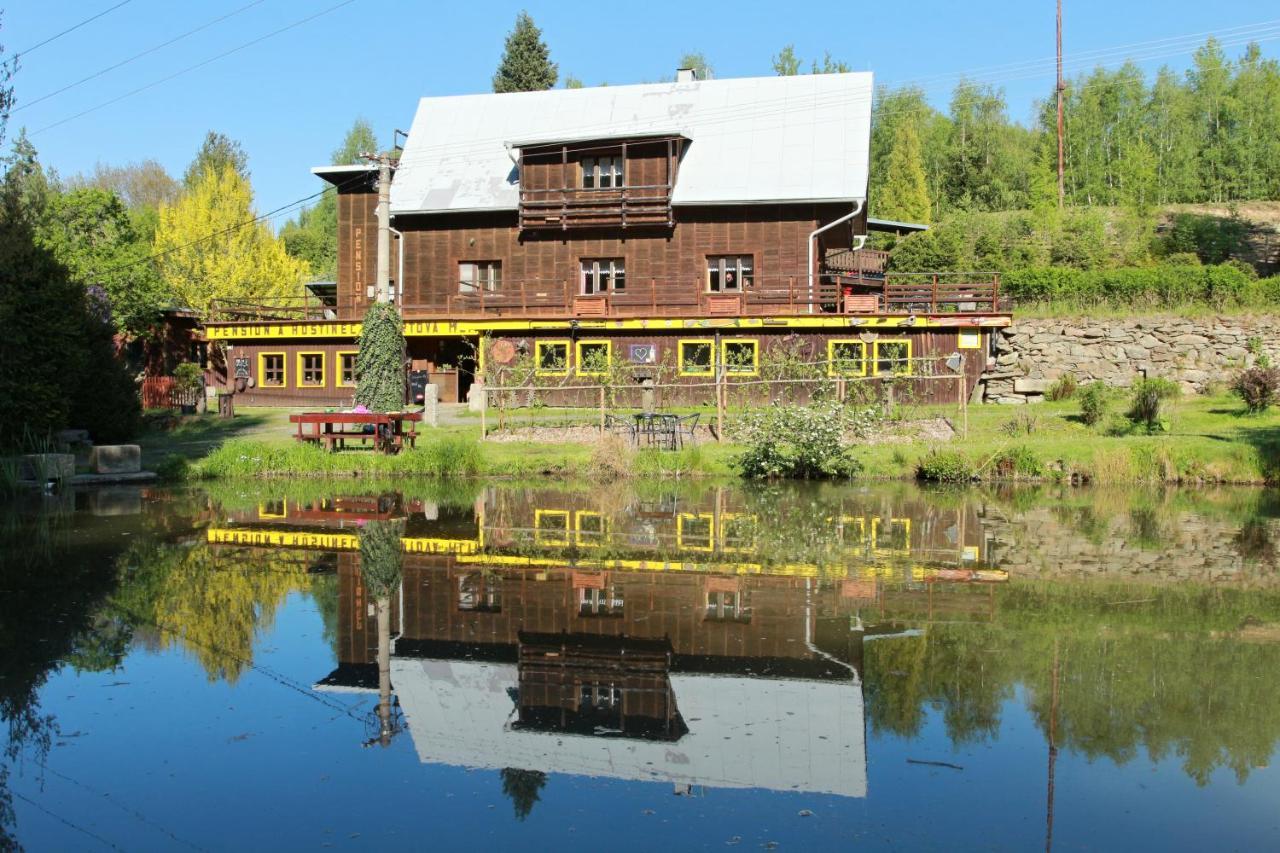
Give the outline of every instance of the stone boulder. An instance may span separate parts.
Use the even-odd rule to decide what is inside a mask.
[[[43,454],[26,454],[19,459],[18,476],[20,480],[42,483],[50,481],[68,481],[75,475],[75,455],[67,453],[45,453]]]
[[[127,474],[138,473],[141,469],[141,453],[138,445],[106,445],[94,447],[90,459],[90,466],[93,473],[98,474]]]

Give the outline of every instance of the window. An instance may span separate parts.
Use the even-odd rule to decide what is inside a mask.
[[[708,290],[713,293],[726,292],[738,292],[753,285],[753,257],[749,255],[740,256],[713,256],[708,258]]]
[[[910,537],[910,518],[894,518],[884,519],[877,517],[872,519],[871,536],[873,547],[877,553],[906,555],[911,553]]]
[[[579,616],[621,616],[624,610],[625,600],[622,587],[613,585],[602,588],[579,588]]]
[[[586,157],[581,160],[582,187],[592,189],[621,188],[624,184],[624,162],[622,156],[605,156],[603,157]]]
[[[608,524],[604,516],[597,512],[586,510],[578,510],[574,518],[576,541],[579,546],[598,546],[604,543],[608,530]]]
[[[679,374],[687,376],[709,376],[714,374],[714,341],[706,338],[696,340],[683,340],[679,342]]]
[[[486,291],[491,293],[499,290],[501,285],[501,261],[475,261],[473,262],[459,262],[459,293],[473,295]]]
[[[874,351],[873,358],[877,375],[908,375],[912,374],[911,355],[911,342],[905,339],[878,340],[873,344]]]
[[[581,291],[583,295],[601,294],[611,292],[623,292],[625,288],[625,266],[623,258],[613,259],[582,259],[581,264]]]
[[[722,551],[738,551],[749,550],[754,546],[756,538],[757,520],[755,516],[744,516],[726,513],[722,517],[720,523],[720,539]]]
[[[536,345],[536,372],[545,375],[567,375],[569,368],[569,341],[539,341]]]
[[[325,385],[324,368],[324,354],[317,352],[300,352],[298,356],[298,387],[321,387]]]
[[[259,353],[259,385],[263,387],[283,387],[285,383],[285,353]]]
[[[352,351],[338,352],[339,366],[339,375],[338,386],[355,387],[356,383],[356,367],[357,353]]]
[[[577,341],[577,374],[582,375],[604,375],[608,373],[611,360],[611,341]]]
[[[534,526],[535,530],[535,540],[538,544],[567,546],[570,542],[569,537],[570,513],[564,510],[535,510]]]
[[[828,376],[861,376],[866,375],[867,368],[866,361],[866,344],[860,340],[838,339],[828,340]]]
[[[744,376],[757,375],[759,371],[758,340],[723,340],[722,345],[722,362],[726,374]]]
[[[980,331],[975,330],[971,331],[959,331],[958,336],[957,349],[980,349],[982,344]]]
[[[283,500],[272,500],[258,503],[258,516],[260,520],[277,519],[281,519],[287,517],[287,502]]]
[[[592,683],[582,683],[579,688],[579,711],[602,710],[611,710],[620,707],[622,702],[622,688],[610,684]]]
[[[458,591],[457,606],[459,611],[500,613],[502,609],[500,578],[496,576],[486,576],[482,571],[466,572],[458,578]]]
[[[681,513],[677,519],[677,548],[684,549],[707,551],[713,550],[714,524],[714,517],[710,514],[697,514]]]
[[[734,620],[747,621],[750,617],[749,608],[745,606],[743,593],[739,591],[709,591],[706,595],[706,607],[705,616],[709,619],[729,621]]]

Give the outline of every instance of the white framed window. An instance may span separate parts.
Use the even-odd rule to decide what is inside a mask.
[[[468,261],[459,263],[459,294],[476,294],[482,291],[495,292],[500,289],[501,281],[501,261]]]
[[[599,157],[583,157],[581,163],[582,188],[590,189],[620,188],[625,185],[624,180],[624,159],[620,156],[603,156]]]
[[[579,616],[621,616],[625,605],[625,597],[621,587],[612,585],[606,588],[579,588]]]
[[[735,255],[733,256],[709,256],[708,261],[707,274],[708,290],[713,293],[728,292],[739,292],[752,286],[754,274],[753,255]]]
[[[626,284],[624,259],[618,258],[608,259],[582,259],[581,264],[581,294],[588,295],[625,291]]]

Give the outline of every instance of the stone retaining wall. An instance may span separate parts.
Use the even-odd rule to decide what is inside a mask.
[[[1064,374],[1072,373],[1081,384],[1096,380],[1125,387],[1144,374],[1178,380],[1188,392],[1202,392],[1210,382],[1228,381],[1237,370],[1255,362],[1256,356],[1250,349],[1250,341],[1256,338],[1274,363],[1280,364],[1280,315],[1210,316],[1193,319],[1169,316],[1148,316],[1091,320],[1078,318],[1017,320],[997,337],[995,362],[981,378],[984,402],[1015,404],[1039,401],[1050,384]]]

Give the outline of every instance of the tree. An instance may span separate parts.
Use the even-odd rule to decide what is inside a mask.
[[[228,162],[217,172],[208,172],[174,205],[161,208],[153,249],[162,275],[179,305],[202,313],[208,311],[214,298],[263,299],[300,296],[302,282],[309,272],[306,262],[291,258],[264,222],[256,222],[252,207],[252,192],[247,180]]]
[[[406,348],[402,320],[395,306],[389,303],[376,302],[369,306],[363,321],[356,363],[357,387],[355,401],[375,412],[394,412],[403,409],[405,395],[405,376],[404,363]]]
[[[524,821],[531,812],[533,807],[540,799],[540,791],[546,784],[547,776],[544,772],[514,768],[504,768],[500,773],[504,793],[512,802],[514,813],[518,820]]]
[[[13,105],[13,88],[9,83],[17,69],[17,56],[7,60],[0,61],[0,143],[3,143],[9,115]],[[3,56],[3,46],[0,44],[0,56]]]
[[[492,81],[493,91],[499,93],[539,91],[554,88],[558,78],[558,65],[550,61],[549,49],[542,38],[541,32],[527,12],[521,11],[517,16],[514,29],[507,36],[502,58]]]
[[[928,224],[931,216],[931,206],[921,154],[919,137],[912,122],[899,122],[887,166],[886,181],[875,203],[878,217],[892,220]]]
[[[579,89],[584,88],[583,81],[572,74],[567,74],[564,83],[564,89]]]
[[[163,205],[173,204],[182,192],[182,185],[172,177],[160,163],[152,158],[115,167],[98,162],[90,174],[73,177],[69,182],[70,187],[93,187],[114,193],[131,210],[146,208],[157,209]]]
[[[779,54],[772,57],[772,66],[777,76],[793,76],[798,75],[801,62],[794,49],[794,45],[788,44],[781,50]]]
[[[49,199],[48,214],[39,230],[39,240],[77,281],[90,288],[101,288],[106,297],[108,311],[117,331],[130,336],[140,336],[149,333],[158,321],[160,311],[170,303],[170,295],[150,260],[151,244],[138,231],[122,200],[107,190],[85,187],[54,195]]]
[[[352,165],[365,162],[362,158],[362,154],[379,152],[379,147],[372,124],[365,117],[357,117],[344,137],[342,144],[331,153],[331,163],[335,165]]]
[[[714,78],[714,68],[701,51],[685,52],[679,59],[678,68],[688,68],[694,70],[696,78],[700,80],[708,80]]]
[[[224,168],[230,166],[243,181],[248,182],[247,154],[240,143],[221,133],[209,130],[195,158],[184,173],[183,186],[189,192],[195,187],[209,174],[220,174]]]

